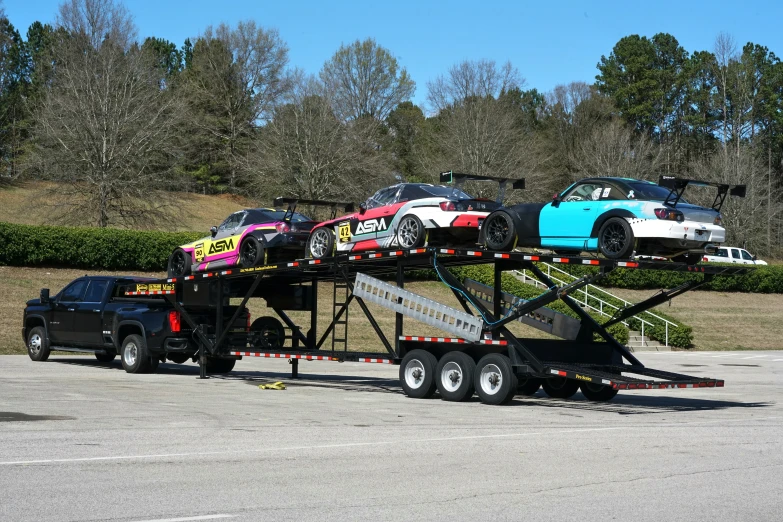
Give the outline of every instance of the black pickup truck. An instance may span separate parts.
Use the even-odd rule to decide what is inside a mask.
[[[124,285],[151,281],[145,278],[133,277],[85,276],[73,281],[51,298],[48,289],[41,289],[40,298],[28,301],[24,311],[22,332],[31,360],[46,361],[52,350],[93,353],[100,362],[111,362],[119,353],[123,368],[130,373],[142,373],[156,370],[160,362],[168,360],[180,364],[196,357],[198,349],[193,333],[183,321],[171,303],[159,296],[140,298],[121,297],[120,288]],[[236,361],[235,357],[210,357],[207,361],[207,371],[213,373],[226,373],[232,370]],[[206,309],[200,313],[192,314],[199,324],[216,324],[215,311]],[[235,322],[245,331],[249,319],[249,313],[245,309]],[[230,318],[237,307],[225,306],[224,317]]]

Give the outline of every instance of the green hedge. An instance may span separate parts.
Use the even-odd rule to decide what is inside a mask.
[[[177,246],[194,241],[201,235],[197,233],[174,233],[147,231],[49,226],[35,226],[0,223],[0,264],[19,266],[45,266],[116,270],[162,271],[166,269],[169,255]]]
[[[770,265],[751,268],[745,275],[723,275],[715,276],[712,281],[700,287],[700,289],[727,292],[766,293],[783,293],[783,265]],[[615,269],[599,282],[601,286],[631,289],[635,290],[672,288],[691,280],[701,281],[704,276],[699,274],[653,270]],[[581,275],[587,273],[595,273],[598,268],[572,265],[557,265],[563,270],[575,275]],[[728,265],[735,267],[739,265]]]

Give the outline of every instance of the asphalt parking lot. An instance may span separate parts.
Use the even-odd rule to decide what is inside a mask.
[[[604,404],[587,402],[580,394],[568,402],[544,397],[518,398],[508,407],[405,398],[396,381],[397,367],[356,363],[302,362],[299,381],[288,380],[289,365],[283,360],[244,360],[231,375],[200,382],[195,365],[162,364],[157,375],[127,375],[117,360],[108,367],[86,357],[53,356],[48,363],[34,363],[24,356],[0,357],[0,521],[297,520],[690,520],[782,520],[783,505],[783,352],[642,353],[641,360],[652,367],[727,380],[725,389],[632,391]],[[281,380],[288,384],[286,391],[260,390],[257,385]]]

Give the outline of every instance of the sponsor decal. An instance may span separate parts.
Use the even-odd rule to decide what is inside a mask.
[[[591,377],[585,376],[579,374],[575,374],[575,378],[578,380],[589,381],[587,382],[592,382],[593,380]]]
[[[339,223],[338,228],[338,233],[339,241],[343,243],[349,242],[351,236],[350,227],[350,223],[347,221]]]
[[[136,287],[136,291],[139,292],[144,292],[148,290],[148,285],[146,284],[137,284]]]
[[[371,233],[379,231],[386,230],[388,226],[385,218],[378,218],[360,222],[358,224],[356,232],[357,235],[362,234]]]
[[[194,256],[195,260],[200,262],[204,260],[205,255],[204,250],[204,243],[200,243],[195,245],[194,250]]]
[[[608,187],[603,189],[602,198],[604,198],[608,197],[611,189],[612,188]]]
[[[259,271],[268,270],[277,268],[277,265],[269,265],[267,266],[263,266],[248,268],[244,268],[240,269],[240,273],[245,273]]]
[[[149,292],[158,291],[171,291],[175,290],[175,283],[165,283],[163,284],[151,284],[147,285]]]
[[[229,251],[234,250],[235,246],[233,237],[232,238],[226,239],[213,242],[209,245],[208,255],[212,255],[215,254]]]

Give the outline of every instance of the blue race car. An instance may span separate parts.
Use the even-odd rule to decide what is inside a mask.
[[[634,255],[659,256],[696,265],[705,252],[710,253],[726,240],[720,210],[727,194],[745,197],[745,185],[734,186],[663,176],[658,183],[627,178],[591,178],[578,181],[547,203],[525,203],[502,208],[491,213],[483,222],[480,241],[489,250],[508,251],[518,247],[543,247],[562,252],[599,252],[609,259],[626,259]],[[717,187],[718,191],[712,206],[708,208],[688,203],[681,197],[688,185]]]

